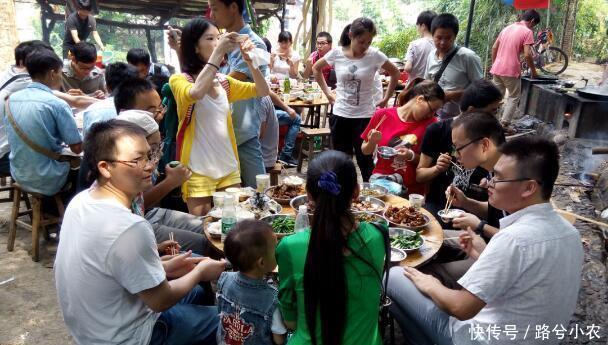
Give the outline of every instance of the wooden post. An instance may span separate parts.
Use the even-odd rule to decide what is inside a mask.
[[[311,53],[312,53],[316,50],[316,46],[314,42],[316,42],[317,28],[319,15],[318,4],[318,0],[312,0],[312,11],[311,30],[311,34],[310,38],[311,46]]]
[[[145,29],[147,41],[147,44],[150,55],[153,62],[157,62],[157,54],[156,56],[155,46],[151,36],[151,30],[149,29]]]
[[[48,44],[50,44],[50,31],[48,27],[47,22],[46,12],[43,10],[41,12],[41,23],[42,35],[43,41],[47,43]]]

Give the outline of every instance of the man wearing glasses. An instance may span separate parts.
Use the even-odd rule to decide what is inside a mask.
[[[92,126],[85,141],[85,158],[96,182],[94,186],[78,194],[67,207],[61,229],[61,236],[54,267],[58,299],[67,328],[77,344],[214,344],[218,321],[216,306],[202,306],[203,291],[198,282],[215,280],[225,268],[225,262],[201,257],[191,257],[191,252],[160,257],[150,223],[131,211],[131,203],[138,194],[151,186],[154,156],[146,139],[149,131],[129,122],[113,119]],[[149,125],[157,125],[150,118]]]
[[[97,51],[94,45],[86,42],[78,42],[71,51],[70,62],[65,64],[63,68],[62,79],[62,91],[74,96],[88,95],[100,99],[105,98],[106,91],[104,73],[95,66],[97,55]]]
[[[549,325],[550,330],[568,324],[575,309],[581,280],[583,251],[579,232],[553,209],[550,203],[553,187],[559,172],[559,150],[554,142],[536,137],[524,137],[505,143],[500,149],[502,154],[492,169],[495,173],[489,184],[489,203],[508,212],[509,216],[500,220],[500,231],[487,243],[469,227],[460,237],[460,246],[474,262],[472,266],[458,282],[459,287],[452,289],[444,286],[438,279],[412,268],[392,268],[390,274],[388,293],[393,302],[392,312],[402,328],[404,336],[413,344],[538,344],[542,341],[529,335],[526,330],[536,330],[541,325]],[[503,330],[509,327],[516,333],[498,335],[474,331],[490,327]],[[468,146],[485,145],[481,140]],[[558,339],[546,339],[550,343],[559,343]]]
[[[332,48],[332,36],[327,32],[321,32],[317,34],[316,41],[316,51],[311,54],[307,60],[306,63],[305,69],[303,73],[303,78],[308,79],[312,74],[312,67],[316,62],[327,54]],[[326,82],[331,89],[335,89],[335,73],[332,80],[331,74],[332,76],[333,66],[327,65],[322,69],[322,73]]]

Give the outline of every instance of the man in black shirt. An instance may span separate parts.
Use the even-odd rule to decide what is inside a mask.
[[[65,30],[63,46],[64,50],[64,58],[68,58],[68,52],[72,50],[76,44],[87,39],[92,32],[93,37],[102,52],[105,48],[105,47],[96,29],[96,21],[94,17],[91,13],[91,5],[89,0],[77,0],[77,10],[68,16],[65,23]]]
[[[488,200],[486,191],[478,186],[481,180],[487,176],[487,171],[480,167],[467,171],[451,163],[456,161],[456,152],[453,152],[452,133],[453,118],[440,121],[432,124],[427,128],[422,142],[420,160],[416,172],[416,180],[421,183],[428,182],[429,186],[426,196],[425,208],[434,214],[445,207],[446,201],[445,191],[453,183],[469,197],[482,201]],[[502,99],[502,94],[491,82],[484,80],[479,80],[474,82],[466,88],[461,99],[461,112],[482,111],[495,114]]]

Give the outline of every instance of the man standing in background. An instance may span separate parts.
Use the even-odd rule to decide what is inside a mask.
[[[512,24],[508,26],[501,31],[492,48],[492,58],[493,64],[490,72],[493,76],[493,82],[500,89],[504,96],[508,95],[505,107],[503,107],[501,121],[504,126],[508,125],[512,120],[519,101],[521,90],[521,64],[519,56],[522,52],[530,69],[532,78],[537,77],[537,73],[532,56],[531,45],[534,45],[534,40],[532,28],[540,22],[540,14],[534,10],[528,10],[523,15],[521,21]]]
[[[63,57],[68,59],[68,52],[72,50],[76,44],[87,39],[92,32],[95,41],[102,52],[105,48],[105,47],[97,31],[95,18],[91,13],[91,4],[89,0],[79,0],[76,2],[77,10],[68,16],[65,23],[65,31],[63,45]]]
[[[433,37],[431,33],[431,23],[437,14],[435,12],[426,10],[420,13],[416,22],[416,28],[421,38],[415,40],[410,43],[407,50],[405,58],[405,70],[409,75],[409,81],[419,77],[423,78],[425,73],[428,56],[435,46],[433,41]]]

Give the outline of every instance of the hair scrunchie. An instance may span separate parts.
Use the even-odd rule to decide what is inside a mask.
[[[334,196],[336,196],[340,193],[341,189],[340,185],[337,181],[337,176],[333,171],[323,172],[317,184],[320,189]]]

